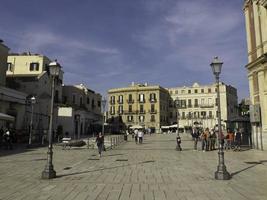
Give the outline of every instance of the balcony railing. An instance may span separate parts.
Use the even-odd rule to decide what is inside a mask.
[[[138,99],[138,102],[141,103],[145,103],[146,102],[144,98],[143,100]]]
[[[110,105],[114,105],[115,103],[115,101],[109,101],[109,102]]]
[[[142,111],[138,111],[139,114],[145,114],[147,112],[143,110]]]
[[[158,113],[157,112],[157,110],[149,110],[149,113],[154,114]]]
[[[123,104],[123,101],[119,100],[117,100],[118,105],[119,104]]]
[[[129,104],[133,104],[134,102],[134,100],[130,99],[128,99],[127,102]]]
[[[157,99],[150,99],[148,100],[152,103],[156,103],[157,101]]]
[[[202,108],[213,108],[214,106],[214,104],[200,104],[199,107]]]

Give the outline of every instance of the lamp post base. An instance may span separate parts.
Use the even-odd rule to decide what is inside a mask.
[[[222,166],[218,166],[218,168],[216,172],[215,173],[215,179],[218,180],[227,180],[231,179],[231,176],[228,171],[227,171],[225,166],[221,167]]]
[[[54,167],[48,167],[50,168],[45,168],[43,172],[42,173],[42,177],[40,178],[45,179],[51,179],[56,177],[56,171],[52,168]]]

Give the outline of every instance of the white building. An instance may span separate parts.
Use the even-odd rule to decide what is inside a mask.
[[[174,114],[173,116],[177,116],[177,111],[179,114],[179,128],[189,129],[196,124],[200,125],[204,128],[213,128],[217,123],[217,101],[216,84],[206,85],[200,85],[197,83],[195,83],[191,86],[187,86],[171,88],[168,88],[170,94],[176,105],[176,115]],[[226,128],[226,124],[225,121],[230,120],[238,116],[238,103],[237,92],[235,88],[229,85],[225,85],[224,83],[220,83],[219,87],[220,89],[221,116],[223,127]]]

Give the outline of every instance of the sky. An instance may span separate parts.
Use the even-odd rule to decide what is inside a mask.
[[[82,83],[99,94],[106,95],[108,89],[129,86],[132,82],[139,83],[147,83],[151,85],[160,85],[164,87],[172,87],[189,86],[196,82],[202,85],[214,83],[214,78],[210,66],[213,57],[217,56],[224,62],[220,79],[225,84],[234,86],[237,90],[239,99],[249,96],[247,72],[245,66],[247,62],[247,51],[245,25],[243,10],[243,0],[130,0],[0,0],[0,37],[13,53],[29,52],[43,54],[53,60],[57,59],[64,69],[64,84],[68,85]]]

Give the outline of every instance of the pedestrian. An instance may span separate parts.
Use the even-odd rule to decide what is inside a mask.
[[[138,141],[138,129],[135,129],[134,132],[135,142],[137,145]]]
[[[2,147],[3,141],[4,130],[3,125],[0,130],[0,149]]]
[[[102,155],[102,151],[104,150],[104,134],[103,136],[101,132],[100,131],[96,138],[97,148],[98,146],[99,157],[103,156]]]
[[[216,136],[214,129],[211,129],[210,136],[210,150],[212,150],[210,151],[215,150]]]
[[[226,138],[226,144],[225,149],[229,149],[228,150],[232,148],[234,139],[234,134],[229,128],[227,131],[227,134],[225,138]]]
[[[241,151],[241,144],[242,138],[242,134],[240,130],[241,129],[237,129],[235,133],[235,140],[234,138],[235,142],[235,151]]]
[[[11,133],[9,129],[7,129],[4,134],[3,136],[6,149],[10,149],[11,151],[12,147],[12,138]]]
[[[211,142],[211,137],[210,139],[211,135],[209,129],[210,128],[206,128],[205,130],[206,136],[206,151],[209,151],[210,150]]]
[[[205,131],[202,132],[200,136],[202,143],[202,150],[204,153],[206,148],[207,142],[207,134],[208,130],[206,127]]]
[[[178,151],[182,151],[181,144],[181,138],[179,134],[177,134],[176,140],[177,144],[176,149]]]
[[[193,128],[192,132],[192,136],[194,143],[194,150],[197,150],[197,145],[199,137],[199,130],[198,132],[197,128]]]
[[[139,144],[142,144],[143,140],[143,136],[144,134],[142,130],[140,129],[138,132],[138,136]]]

